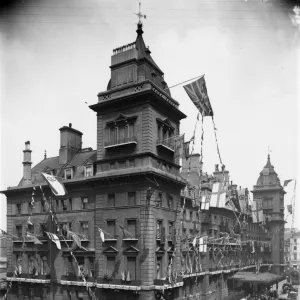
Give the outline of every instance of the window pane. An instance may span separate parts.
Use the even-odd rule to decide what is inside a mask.
[[[115,194],[108,194],[108,206],[115,206]]]
[[[127,220],[127,230],[129,231],[132,236],[132,237],[136,237],[136,220]]]
[[[130,273],[132,281],[133,280],[137,279],[136,278],[136,258],[134,257],[128,257],[127,260],[127,268]]]
[[[107,257],[107,267],[106,265],[107,270],[113,271],[115,266],[115,257]]]
[[[128,192],[128,203],[129,207],[131,205],[135,205],[136,203],[136,193],[134,192]]]

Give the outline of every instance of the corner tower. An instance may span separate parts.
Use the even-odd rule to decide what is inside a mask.
[[[138,22],[137,37],[134,42],[113,50],[113,54],[111,58],[111,77],[107,86],[107,90],[98,94],[98,102],[89,107],[97,113],[97,147],[96,176],[104,178],[107,182],[96,197],[96,225],[110,233],[113,237],[119,230],[120,225],[132,233],[133,239],[127,239],[121,234],[118,238],[102,243],[99,237],[96,241],[96,251],[100,256],[100,267],[97,276],[103,277],[103,272],[109,268],[112,260],[109,255],[114,256],[121,261],[121,269],[129,270],[134,280],[140,280],[141,290],[141,299],[154,299],[153,283],[155,279],[165,276],[171,255],[175,256],[173,267],[179,271],[180,261],[180,241],[176,237],[176,232],[180,227],[180,222],[177,211],[180,200],[180,191],[185,184],[179,173],[180,165],[175,153],[174,137],[180,135],[180,120],[186,117],[179,109],[179,103],[172,98],[164,78],[164,74],[154,61],[149,50],[143,39],[142,23]],[[172,291],[171,299],[178,299]],[[111,252],[110,246],[114,248],[114,253]]]
[[[270,159],[270,155],[268,155],[267,162],[260,174],[256,185],[254,185],[252,193],[253,193],[253,199],[261,199],[262,201],[263,214],[264,214],[266,222],[265,226],[268,231],[272,246],[271,260],[274,265],[272,272],[279,274],[283,274],[284,254],[284,196],[285,192],[281,184],[277,174],[271,164]]]

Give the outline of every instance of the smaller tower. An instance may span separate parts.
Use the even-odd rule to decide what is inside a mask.
[[[25,150],[23,150],[24,155],[23,166],[23,178],[22,185],[30,185],[31,183],[31,163],[32,165],[31,158],[31,153],[32,151],[30,149],[30,141],[26,141],[28,142],[25,142]]]
[[[283,270],[284,258],[284,196],[285,192],[275,171],[270,161],[270,155],[268,153],[267,162],[260,174],[256,184],[253,189],[253,199],[258,199],[262,200],[263,213],[266,220],[266,229],[268,230],[271,243],[272,246],[270,260],[273,265],[272,272],[278,274],[283,275]]]

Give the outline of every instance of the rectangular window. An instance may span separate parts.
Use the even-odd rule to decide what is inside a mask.
[[[16,206],[16,215],[20,215],[21,213],[21,203],[17,203]]]
[[[39,226],[40,230],[39,235],[42,239],[47,237],[47,234],[44,232],[47,231],[47,225],[45,224],[40,224],[40,228]]]
[[[86,166],[85,169],[85,177],[88,177],[93,176],[93,167],[91,164],[90,166]]]
[[[84,235],[84,239],[89,239],[89,223],[87,222],[80,222],[80,234]]]
[[[137,237],[136,236],[136,228],[137,224],[136,220],[127,220],[127,229],[130,233],[133,238]]]
[[[68,233],[68,231],[72,231],[72,223],[60,223],[58,224],[59,226],[59,230],[61,231],[59,231],[61,235],[64,239],[70,239],[70,237]]]
[[[297,260],[297,254],[294,254],[294,260]]]
[[[62,199],[61,208],[62,206],[62,211],[71,211],[72,209],[71,204],[71,202],[72,204],[71,199],[64,199],[63,201]]]
[[[173,196],[172,195],[168,195],[167,198],[168,203],[168,207],[169,209],[173,209]]]
[[[94,277],[95,273],[95,261],[94,257],[90,257],[89,260],[90,273],[89,275],[90,277]]]
[[[136,160],[133,159],[129,160],[129,167],[135,167],[135,161]]]
[[[169,234],[168,239],[171,240],[172,240],[173,231],[174,229],[173,224],[175,223],[171,222],[168,222],[168,236]]]
[[[294,243],[297,244],[297,239],[294,239]]]
[[[27,231],[32,234],[34,234],[34,225],[32,225],[28,224],[27,227]]]
[[[47,212],[47,208],[46,201],[41,201],[41,212]]]
[[[136,205],[136,192],[128,192],[127,196],[128,198],[128,204],[129,206]]]
[[[61,210],[60,204],[60,200],[55,200],[55,211],[58,212]]]
[[[73,177],[73,171],[70,167],[69,169],[65,169],[65,178],[66,180],[74,178]]]
[[[156,231],[157,239],[160,239],[161,238],[161,234],[162,222],[163,221],[159,220],[157,222],[157,230]]]
[[[163,275],[162,270],[163,272],[162,267],[162,259],[161,257],[157,257],[157,261],[156,272],[156,279],[160,279],[163,277],[162,273]]]
[[[193,211],[190,211],[190,221],[194,220],[193,219]]]
[[[163,193],[159,192],[156,200],[156,206],[158,207],[162,207],[162,194]]]
[[[110,235],[109,238],[115,238],[116,233],[115,230],[116,232],[115,224],[115,220],[111,220],[106,222],[107,224],[107,231]]]
[[[115,162],[110,162],[110,170],[114,170],[115,168]]]
[[[22,225],[16,225],[16,234],[18,238],[22,238]]]
[[[119,168],[125,168],[126,166],[126,161],[119,161],[118,164]]]
[[[81,209],[86,209],[88,204],[88,198],[86,197],[82,197],[81,200]]]
[[[107,197],[107,205],[110,207],[114,207],[115,205],[115,194],[108,194]]]
[[[294,250],[297,250],[297,246],[294,246]]]
[[[115,266],[115,257],[107,257],[107,262],[106,269],[112,272],[114,270]]]
[[[128,257],[127,260],[127,269],[129,272],[132,280],[135,280],[136,278],[136,258],[134,257]]]

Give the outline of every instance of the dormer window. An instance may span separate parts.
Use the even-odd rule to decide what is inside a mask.
[[[71,168],[67,169],[64,170],[65,175],[64,173],[65,176],[64,176],[66,180],[74,178],[73,177],[73,169]]]
[[[93,176],[93,166],[91,165],[87,165],[89,166],[85,166],[85,177],[89,177]]]

